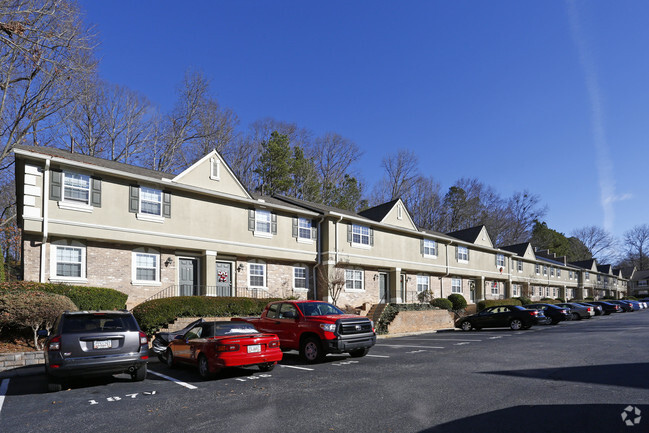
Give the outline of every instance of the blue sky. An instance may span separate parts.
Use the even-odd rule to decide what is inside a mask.
[[[166,111],[174,102],[174,90],[188,68],[201,69],[212,82],[212,90],[221,104],[234,109],[244,126],[265,116],[295,123],[320,135],[332,130],[352,140],[365,152],[357,167],[369,188],[379,178],[381,158],[401,148],[413,149],[420,157],[420,171],[442,183],[443,192],[460,177],[476,177],[505,196],[523,188],[539,195],[550,210],[545,218],[549,226],[567,234],[573,229],[589,225],[603,226],[618,236],[635,225],[647,222],[649,211],[645,167],[649,157],[649,2],[643,1],[465,1],[207,1],[84,1],[80,2],[88,23],[94,24],[99,35],[100,73],[105,80],[139,91]]]

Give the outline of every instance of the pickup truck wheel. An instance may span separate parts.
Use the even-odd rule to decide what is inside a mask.
[[[350,356],[356,358],[365,356],[369,352],[369,348],[362,348],[364,349],[360,349],[354,350],[349,352]]]
[[[323,360],[324,356],[322,345],[319,339],[313,337],[309,337],[304,340],[300,348],[300,355],[306,362],[311,364],[320,362]]]
[[[277,363],[278,362],[268,362],[270,363],[259,364],[258,366],[260,371],[264,372],[268,372],[272,371],[275,367]]]

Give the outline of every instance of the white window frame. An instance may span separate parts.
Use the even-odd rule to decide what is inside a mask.
[[[520,296],[519,292],[520,290],[520,285],[516,284],[513,284],[512,287],[512,296]]]
[[[505,266],[505,258],[504,254],[497,254],[496,257],[496,265],[499,269],[501,267],[504,268]]]
[[[586,281],[590,281],[590,274],[587,270],[585,273],[585,279]]]
[[[557,268],[556,273],[557,278],[561,278],[561,269],[559,268]]]
[[[217,158],[211,158],[210,161],[210,178],[211,180],[220,181],[220,169],[221,163],[219,159]]]
[[[371,248],[371,241],[370,239],[371,235],[371,231],[370,227],[356,224],[352,224],[352,246],[357,247],[364,248],[368,249]],[[355,240],[358,238],[358,241]]]
[[[138,208],[138,212],[136,216],[138,220],[140,220],[163,223],[164,219],[162,215],[163,209],[163,194],[162,190],[155,188],[144,186],[139,186]],[[144,197],[145,193],[151,193],[159,194],[160,199],[158,203],[159,203],[159,208],[160,210],[158,214],[152,213],[146,213],[142,211],[143,206],[143,202],[157,203],[152,200],[145,200]]]
[[[638,283],[638,287],[647,287],[648,283],[647,285],[647,280],[639,280]]]
[[[257,209],[255,212],[255,223],[254,236],[267,237],[269,238],[272,237],[272,213],[268,210]],[[267,231],[263,229],[266,224],[268,229]],[[267,216],[267,220],[261,216]]]
[[[424,257],[435,258],[437,258],[437,243],[435,240],[429,239],[424,239]]]
[[[429,291],[430,287],[429,283],[430,279],[428,275],[417,275],[417,293],[420,293]]]
[[[460,278],[452,278],[451,281],[451,292],[454,293],[463,293],[462,288],[462,279]]]
[[[298,232],[298,236],[297,238],[299,242],[309,243],[313,243],[312,236],[312,222],[309,218],[298,217],[298,226],[297,228]],[[308,235],[303,237],[303,234]]]
[[[519,273],[522,273],[523,271],[523,261],[519,259],[517,265],[517,269]]]
[[[309,269],[306,265],[300,264],[296,264],[293,268],[293,289],[296,291],[300,291],[307,292],[309,289]],[[304,280],[305,287],[298,287],[296,283],[298,279],[300,280]],[[296,272],[300,270],[304,272],[304,277],[297,277]]]
[[[259,261],[253,261],[248,263],[248,288],[261,289],[267,290],[267,268],[266,263]],[[262,285],[254,284],[252,282],[252,276],[257,278],[261,276],[262,280]]]
[[[131,270],[132,268],[131,284],[134,285],[161,286],[160,275],[160,269],[161,265],[160,260],[160,255],[158,251],[148,248],[138,248],[132,251]],[[155,273],[155,280],[139,280],[137,276],[138,264],[138,256],[146,256],[155,258],[155,265],[149,269],[154,269]]]
[[[469,251],[468,247],[458,245],[457,248],[457,252],[458,262],[461,263],[468,263],[469,261]]]
[[[345,269],[345,291],[356,292],[361,292],[365,290],[364,281],[364,271],[361,269]],[[360,282],[361,289],[353,287],[348,287],[348,281],[352,281],[353,283]]]
[[[87,253],[85,245],[75,241],[71,242],[60,242],[51,244],[50,255],[50,273],[49,280],[57,282],[87,283],[86,264]],[[61,276],[57,275],[58,267],[58,248],[63,249],[72,249],[80,251],[80,262],[68,262],[62,261],[62,263],[72,263],[80,265],[80,276],[76,277],[70,276]]]
[[[555,269],[554,267],[550,267],[550,276],[553,277],[555,276]]]
[[[540,275],[540,264],[536,263],[538,264],[535,264],[535,273],[536,275]]]
[[[500,294],[499,287],[499,283],[495,281],[491,284],[491,294],[494,295],[498,295]]]

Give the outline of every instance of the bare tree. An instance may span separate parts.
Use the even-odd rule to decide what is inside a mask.
[[[521,192],[516,192],[508,199],[505,213],[500,216],[502,220],[506,221],[506,225],[501,237],[498,241],[496,245],[501,246],[511,245],[528,241],[531,237],[532,229],[536,220],[540,220],[547,214],[547,206],[541,206],[539,196],[525,190]]]
[[[337,266],[331,268],[325,267],[318,267],[318,283],[319,287],[325,288],[334,305],[337,305],[339,298],[342,293],[345,286],[345,268]]]
[[[431,230],[436,230],[441,224],[444,217],[444,213],[441,204],[442,200],[440,194],[441,185],[431,177],[418,176],[414,181],[410,190],[402,197],[405,205],[411,214],[416,225],[421,228]]]
[[[378,183],[374,193],[374,198],[377,202],[377,204],[401,198],[411,194],[411,190],[419,177],[418,162],[418,157],[413,151],[405,149],[400,149],[396,153],[385,156],[382,161],[381,166],[385,171],[384,176]]]
[[[13,0],[0,3],[0,123],[2,142],[0,154],[1,165],[15,145],[26,141],[29,134],[32,142],[38,144],[37,134],[50,125],[45,121],[62,108],[74,102],[79,95],[78,81],[94,70],[95,62],[92,56],[94,37],[83,24],[76,3],[62,0]]]
[[[613,235],[601,227],[593,226],[588,226],[573,230],[571,235],[581,241],[583,245],[587,248],[592,257],[596,257],[600,263],[609,263],[614,255],[614,249],[616,246],[616,241]]]
[[[307,151],[307,153],[312,159],[315,165],[321,185],[321,192],[320,196],[324,204],[330,204],[337,201],[336,193],[345,184],[345,175],[353,178],[355,174],[352,169],[354,162],[363,155],[358,146],[354,142],[335,133],[328,133],[321,137],[317,138]]]
[[[649,224],[640,224],[642,225],[637,225],[624,233],[624,244],[626,251],[626,261],[635,266],[636,266],[637,270],[649,270]]]

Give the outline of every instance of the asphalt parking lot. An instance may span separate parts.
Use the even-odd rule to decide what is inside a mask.
[[[582,432],[649,431],[649,309],[550,326],[538,326],[526,331],[499,329],[474,332],[444,332],[383,339],[363,359],[329,355],[324,363],[313,365],[304,364],[295,352],[286,352],[283,361],[270,373],[261,373],[256,368],[231,370],[214,380],[202,381],[195,370],[188,367],[170,369],[156,361],[149,363],[149,375],[144,382],[131,382],[127,376],[73,383],[70,389],[57,393],[46,393],[46,378],[42,374],[4,379],[0,382],[0,431],[20,432],[121,431],[170,432],[174,431],[361,432],[473,431],[492,432],[525,431]]]

